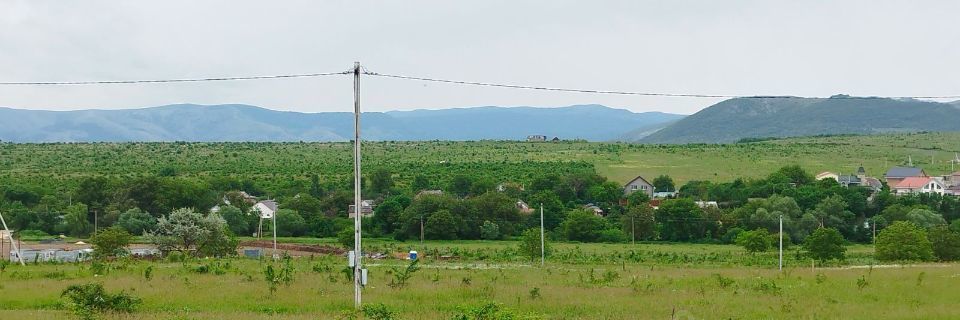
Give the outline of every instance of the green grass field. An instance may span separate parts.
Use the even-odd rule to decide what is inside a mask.
[[[514,254],[514,241],[430,242],[425,244],[370,240],[370,250],[404,250],[417,247],[428,255],[459,253],[460,260],[444,261],[426,258],[405,289],[388,287],[394,269],[405,267],[406,261],[392,259],[366,260],[371,271],[370,284],[363,292],[366,304],[382,304],[399,313],[400,319],[449,319],[460,308],[495,302],[520,314],[547,319],[897,319],[907,318],[956,319],[960,313],[955,307],[960,270],[956,264],[928,264],[904,266],[871,266],[872,246],[849,247],[850,259],[844,264],[812,269],[809,261],[794,259],[790,248],[786,253],[787,266],[782,273],[777,270],[775,252],[752,255],[735,246],[683,244],[555,244],[556,252],[544,268]],[[352,284],[341,272],[346,260],[341,257],[321,256],[293,258],[294,280],[289,286],[280,285],[272,296],[262,274],[268,262],[241,258],[179,262],[114,262],[104,276],[94,276],[89,264],[9,266],[0,276],[0,316],[21,319],[71,319],[58,293],[70,284],[96,282],[113,292],[122,290],[144,300],[137,313],[106,315],[108,319],[337,319],[353,309]],[[201,265],[214,266],[213,271],[203,274],[194,271]],[[153,270],[151,280],[145,279],[143,271],[150,266]],[[331,242],[314,238],[313,242]]]

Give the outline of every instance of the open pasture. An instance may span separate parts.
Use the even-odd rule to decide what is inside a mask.
[[[372,252],[415,248],[428,255],[404,286],[390,286],[408,262],[394,259],[366,260],[371,273],[369,286],[364,290],[364,302],[369,305],[383,305],[401,319],[449,319],[463,309],[495,302],[517,314],[542,319],[763,319],[782,318],[813,319],[953,319],[958,318],[956,285],[960,285],[960,268],[954,264],[934,264],[871,267],[872,246],[851,246],[847,263],[812,269],[808,261],[794,259],[788,249],[786,270],[778,272],[775,252],[750,254],[735,246],[686,244],[588,244],[558,243],[545,268],[516,254],[514,241],[439,242],[407,243],[372,240],[369,247]],[[105,319],[345,319],[352,307],[352,284],[342,272],[346,260],[342,257],[316,256],[292,258],[293,280],[287,285],[280,284],[272,295],[264,278],[264,269],[270,264],[282,269],[283,262],[240,258],[173,261],[116,261],[105,265],[79,264],[8,266],[0,276],[0,316],[24,319],[71,319],[58,293],[71,284],[95,282],[103,284],[110,292],[124,291],[144,300],[136,313],[105,315]],[[437,255],[456,255],[456,259],[439,261]]]

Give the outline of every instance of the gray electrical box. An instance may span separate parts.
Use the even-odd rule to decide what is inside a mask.
[[[348,254],[348,267],[354,267],[355,265],[356,259],[355,252],[353,251],[349,251]]]
[[[368,270],[366,269],[361,269],[361,285],[365,286],[367,285],[368,277]]]

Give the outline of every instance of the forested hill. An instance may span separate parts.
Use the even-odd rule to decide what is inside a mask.
[[[0,140],[15,142],[112,142],[135,141],[349,141],[353,135],[353,115],[348,112],[305,113],[276,111],[248,105],[221,105],[207,106],[182,104],[139,109],[113,110],[46,111],[0,108]],[[684,116],[657,112],[639,113],[597,105],[578,105],[558,108],[512,107],[486,107],[364,113],[361,126],[365,140],[521,140],[531,135],[598,141],[612,140],[633,129],[676,120]]]
[[[700,111],[638,141],[649,143],[719,143],[734,142],[743,138],[787,137],[829,134],[866,134],[890,132],[960,131],[960,106],[956,103],[943,103],[915,100],[879,98],[862,98],[852,99],[848,96],[836,96],[829,98],[740,98],[723,101]]]

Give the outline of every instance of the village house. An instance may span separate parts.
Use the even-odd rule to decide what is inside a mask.
[[[934,193],[943,195],[947,192],[947,188],[943,181],[940,179],[928,177],[906,177],[895,186],[891,188],[893,192],[898,195],[920,193]]]
[[[260,201],[255,204],[252,208],[258,214],[261,219],[272,219],[278,209],[278,204],[273,200],[263,200],[265,201]]]
[[[816,180],[822,180],[830,178],[839,181],[839,175],[836,173],[835,173],[827,171],[817,174],[815,177]]]
[[[361,200],[361,217],[370,217],[374,215],[374,200]],[[355,205],[350,204],[348,208],[348,218],[355,218],[356,216],[355,209]]]
[[[649,197],[653,198],[654,192],[654,186],[649,182],[641,176],[637,176],[637,177],[627,183],[624,187],[624,194],[625,196],[638,191],[646,193]]]
[[[423,196],[438,195],[436,196],[443,195],[443,191],[441,190],[422,190],[415,195],[415,198],[418,199],[422,197]]]
[[[533,212],[534,211],[528,204],[521,200],[516,201],[516,208],[523,214],[529,214]]]
[[[591,211],[597,216],[603,217],[605,214],[603,210],[599,207],[592,203],[590,203],[583,206],[586,209]]]
[[[884,176],[886,180],[887,185],[892,187],[898,185],[905,179],[911,177],[927,177],[927,175],[922,169],[913,167],[892,167],[888,171]]]
[[[530,142],[542,142],[547,140],[547,136],[543,135],[531,135],[527,136],[527,141]]]

